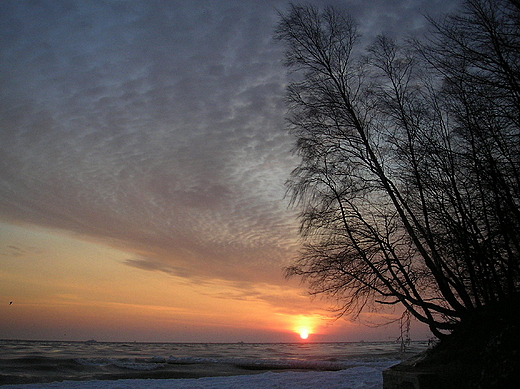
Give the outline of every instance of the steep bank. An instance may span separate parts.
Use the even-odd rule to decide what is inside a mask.
[[[384,380],[384,389],[429,389],[438,388],[449,389],[453,388],[462,389],[499,389],[520,387],[520,307],[519,300],[506,302],[498,306],[479,310],[471,317],[462,322],[452,334],[441,341],[433,348],[400,364],[387,369],[383,374]]]

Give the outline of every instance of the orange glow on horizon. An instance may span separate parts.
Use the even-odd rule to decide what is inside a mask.
[[[331,322],[324,309],[314,303],[306,306],[307,298],[300,289],[286,284],[242,282],[218,279],[206,279],[202,282],[159,271],[149,271],[126,265],[129,258],[140,259],[140,254],[121,250],[104,244],[50,229],[13,225],[0,221],[0,254],[4,255],[0,271],[0,331],[3,338],[48,340],[148,341],[167,342],[263,342],[328,341],[334,339],[387,339],[389,335],[383,330],[372,330],[372,337],[366,328],[344,321]],[[366,314],[365,321],[374,322],[378,317]]]

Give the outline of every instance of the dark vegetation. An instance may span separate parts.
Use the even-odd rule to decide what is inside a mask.
[[[509,300],[501,306],[483,307],[472,318],[465,320],[447,337],[443,339],[431,349],[390,369],[396,371],[430,375],[434,374],[432,378],[423,381],[428,382],[425,387],[441,388],[445,389],[478,388],[487,389],[516,388],[520,387],[520,323],[518,319],[518,313],[520,309],[520,301]]]
[[[281,18],[275,36],[286,45],[286,64],[290,71],[291,82],[288,87],[289,129],[296,140],[295,150],[302,159],[288,183],[293,202],[301,208],[300,223],[304,247],[297,261],[287,269],[287,276],[301,276],[312,294],[332,297],[337,303],[338,314],[356,315],[367,309],[400,304],[416,319],[426,324],[441,341],[436,351],[441,359],[448,347],[455,359],[462,357],[455,351],[474,338],[473,345],[484,349],[497,339],[511,346],[511,351],[496,344],[480,362],[490,360],[490,369],[500,370],[498,362],[491,362],[493,352],[518,358],[518,338],[510,328],[518,328],[518,303],[520,287],[520,2],[516,0],[466,0],[460,12],[439,21],[431,20],[429,36],[401,42],[381,36],[368,48],[360,47],[355,22],[345,13],[329,7],[322,10],[309,6],[293,5]]]

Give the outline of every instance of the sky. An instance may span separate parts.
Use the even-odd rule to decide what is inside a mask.
[[[285,280],[282,270],[296,258],[299,247],[297,209],[289,207],[284,184],[299,160],[291,151],[294,141],[285,130],[284,94],[287,82],[282,43],[272,40],[279,13],[287,11],[289,2],[284,0],[154,0],[144,1],[132,0],[3,0],[0,9],[0,339],[19,339],[205,342],[266,342],[297,341],[299,332],[309,331],[309,341],[389,340],[399,335],[397,324],[381,327],[366,325],[396,317],[396,312],[362,314],[360,321],[333,318],[330,301],[310,298],[298,279]],[[336,0],[328,3],[347,10],[357,21],[366,42],[381,33],[397,36],[420,34],[425,30],[425,14],[436,17],[454,9],[458,1],[426,0]],[[413,336],[425,339],[429,332],[415,323]]]

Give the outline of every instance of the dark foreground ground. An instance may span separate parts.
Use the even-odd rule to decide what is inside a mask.
[[[462,324],[448,337],[439,342],[435,347],[411,359],[389,369],[383,373],[384,381],[384,389],[467,389],[497,389],[520,388],[520,301],[506,303],[502,306],[484,310]]]

